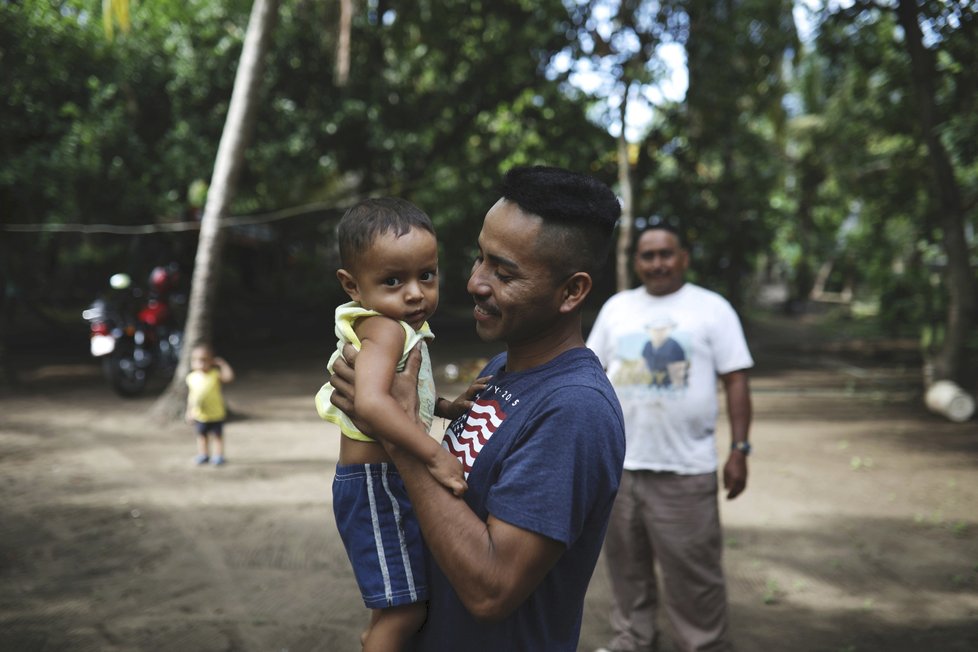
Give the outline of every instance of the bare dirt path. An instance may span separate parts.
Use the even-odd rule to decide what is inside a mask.
[[[325,348],[288,346],[228,354],[239,376],[227,395],[239,418],[228,425],[228,466],[219,469],[192,467],[193,441],[187,425],[157,425],[146,418],[151,398],[124,401],[113,396],[88,360],[43,361],[23,367],[21,388],[0,395],[0,650],[305,651],[353,652],[365,617],[328,507],[337,436],[316,415],[310,399],[320,383]],[[753,378],[755,420],[748,492],[723,507],[733,633],[739,651],[857,652],[861,651],[978,650],[978,422],[952,424],[922,410],[914,366],[805,347],[805,334],[794,330],[789,337],[753,343],[760,364]],[[602,561],[590,586],[580,650],[590,651],[607,640],[607,580]],[[435,364],[471,362],[434,347]]]

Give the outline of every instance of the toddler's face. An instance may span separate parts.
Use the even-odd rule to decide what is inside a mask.
[[[191,354],[191,369],[197,371],[201,371],[209,369],[213,363],[213,355],[207,348],[195,348]]]
[[[349,277],[340,279],[351,298],[365,307],[392,318],[406,322],[418,330],[435,311],[439,301],[437,243],[434,235],[422,229],[414,228],[401,237],[389,232],[378,236],[366,251],[359,256],[354,270],[346,270]]]

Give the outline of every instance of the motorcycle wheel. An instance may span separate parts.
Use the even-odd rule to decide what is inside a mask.
[[[112,354],[104,362],[104,371],[114,391],[119,395],[125,398],[131,398],[140,395],[146,388],[148,376],[146,369],[139,366],[131,356],[120,354]]]

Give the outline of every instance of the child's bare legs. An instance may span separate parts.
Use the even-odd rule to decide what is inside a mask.
[[[426,615],[426,606],[424,602],[406,605],[372,610],[371,621],[367,629],[360,637],[364,652],[400,652],[411,638],[415,634],[420,630],[425,621]]]
[[[197,441],[197,448],[199,457],[203,459],[208,459],[209,455],[208,439],[206,434],[198,434],[196,439]]]
[[[211,440],[213,444],[213,451],[215,457],[224,457],[224,443],[222,435],[211,435]]]

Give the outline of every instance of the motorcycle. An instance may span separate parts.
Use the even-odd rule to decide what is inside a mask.
[[[178,365],[183,334],[175,315],[173,303],[180,303],[180,296],[174,293],[178,271],[172,267],[155,267],[150,276],[150,289],[144,301],[142,290],[133,288],[128,274],[115,274],[109,279],[112,291],[108,297],[98,297],[81,315],[90,325],[90,350],[92,355],[102,361],[103,372],[114,391],[122,397],[136,397],[144,392],[151,378],[171,379]]]

